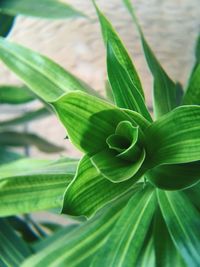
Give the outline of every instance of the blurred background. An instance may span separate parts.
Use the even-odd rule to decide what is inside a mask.
[[[10,40],[23,45],[41,53],[52,59],[99,91],[104,95],[105,89],[106,72],[105,55],[105,51],[102,40],[100,28],[94,8],[90,0],[64,0],[75,8],[86,14],[89,18],[74,18],[58,20],[51,20],[21,16],[18,16],[9,37]],[[187,80],[194,61],[194,50],[195,44],[200,28],[200,11],[199,0],[135,0],[133,3],[138,17],[147,39],[153,50],[170,77],[184,85]],[[97,4],[112,22],[128,49],[132,57],[141,79],[146,96],[148,106],[151,107],[151,93],[152,81],[151,76],[146,65],[137,31],[132,22],[130,17],[121,0],[96,0]],[[64,155],[79,156],[80,152],[76,151],[70,144],[68,140],[64,139],[66,135],[65,131],[54,115],[51,115],[39,120],[18,127],[19,130],[38,134],[42,137],[49,140],[65,149],[65,150],[56,154]],[[37,108],[41,105],[38,101],[34,101],[28,104],[17,106],[1,105],[0,120],[8,119]],[[0,85],[10,84],[17,85],[21,84],[20,80],[2,64],[0,66]],[[56,158],[55,154],[45,154],[34,147],[27,146],[24,151],[29,155],[43,157]]]

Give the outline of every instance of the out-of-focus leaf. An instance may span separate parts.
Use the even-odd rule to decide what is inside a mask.
[[[6,85],[2,85],[4,86],[0,86],[0,103],[3,104],[21,104],[29,102],[33,100],[35,100],[35,98],[34,96],[26,86],[16,87],[18,86]]]
[[[0,37],[0,58],[14,73],[18,75],[21,79],[33,92],[45,101],[48,102],[54,101],[62,95],[67,92],[75,90],[82,90],[93,94],[98,96],[97,92],[92,89],[82,81],[70,73],[65,70],[54,62],[46,57],[39,54],[31,50],[10,42]]]
[[[92,164],[89,158],[86,155],[80,162],[77,171],[76,176],[68,187],[65,193],[63,208],[63,212],[74,216],[78,216],[83,215],[88,217],[95,213],[99,209],[105,205],[109,202],[115,199],[115,200],[123,194],[124,194],[132,188],[134,187],[137,191],[143,186],[140,184],[134,184],[131,178],[129,181],[121,183],[113,183],[103,177],[96,169]]]
[[[140,26],[135,15],[135,13],[132,5],[130,0],[123,0],[131,15],[133,20],[137,27],[140,35],[145,55],[149,68],[154,78],[154,89],[153,93],[154,99],[153,103],[154,105],[155,116],[158,117],[162,116],[162,115],[167,113],[177,106],[176,93],[176,85],[170,78],[160,64],[156,58],[153,52],[147,42],[144,36]]]
[[[11,15],[5,14],[0,11],[0,36],[5,37],[9,34],[10,30],[11,30],[14,23],[15,17]]]
[[[127,72],[135,90],[138,90],[144,98],[144,94],[139,77],[137,73],[130,57],[127,51],[115,30],[109,21],[100,10],[97,6],[94,0],[93,1],[93,2],[97,12],[101,26],[102,33],[104,40],[105,45],[107,46],[108,40],[111,47],[112,46],[113,51],[119,62]]]
[[[63,200],[63,196],[67,186],[71,181],[74,175],[77,162],[73,161],[60,162],[53,162],[51,161],[43,162],[26,159],[24,160],[17,161],[13,163],[3,165],[0,169],[0,200],[1,198],[0,207],[0,216],[5,216],[14,215],[22,213],[26,213],[38,210],[43,210],[53,208],[57,208],[61,209]]]
[[[58,146],[54,144],[49,142],[35,134],[31,133],[25,133],[10,131],[4,131],[0,132],[0,146],[6,147],[4,146],[14,147],[18,147],[30,145],[30,146],[33,145],[37,147],[40,150],[47,153],[54,153],[58,152],[63,151],[63,148]]]
[[[26,113],[22,115],[9,120],[1,121],[0,122],[0,128],[2,128],[13,127],[13,126],[21,124],[35,120],[37,120],[51,114],[48,110],[47,108],[43,107],[39,109],[38,110],[26,112]]]
[[[28,16],[40,17],[44,18],[53,19],[62,19],[70,17],[81,17],[85,15],[81,12],[75,9],[71,6],[70,5],[60,1],[56,0],[41,0],[43,1],[37,0],[32,1],[26,0],[1,0],[0,5],[0,11],[7,14],[15,15],[20,14]]]
[[[0,165],[3,164],[8,163],[12,161],[14,161],[18,159],[23,158],[23,155],[20,154],[9,150],[6,148],[0,147]]]
[[[200,222],[200,214],[195,207],[184,194],[183,192],[170,192],[158,190],[158,194],[159,204],[169,232],[176,247],[180,254],[187,264],[188,266],[193,267],[198,267],[200,258],[200,234],[199,230]]]
[[[111,233],[102,249],[97,256],[98,258],[93,266],[121,267],[122,266],[135,266],[146,235],[150,224],[152,219],[153,213],[155,209],[155,194],[154,189],[147,187],[133,195],[133,196],[129,201],[112,230]]]
[[[111,85],[115,101],[115,102],[119,107],[129,109],[135,111],[136,111],[144,116],[147,120],[152,121],[151,117],[145,104],[142,95],[134,85],[133,81],[131,79],[129,74],[122,64],[121,65],[116,56],[112,46],[112,42],[108,41],[107,50],[107,63],[108,77]]]
[[[68,230],[66,236],[65,234],[54,242],[53,242],[48,246],[40,252],[26,260],[22,266],[23,267],[33,267],[56,266],[68,266],[72,267],[79,266],[89,266],[96,252],[106,243],[107,237],[114,225],[116,221],[119,217],[123,209],[131,195],[130,193],[115,201],[111,203],[103,209],[98,212],[93,218],[83,223],[78,227],[73,230],[69,233]]]
[[[15,232],[11,227],[6,221],[5,219],[0,219],[0,256],[1,260],[5,265],[6,266],[20,266],[26,257],[30,256],[32,254],[30,249],[26,244]]]
[[[34,231],[33,230],[27,222],[23,219],[17,216],[10,216],[5,218],[7,219],[6,220],[15,231],[17,231],[26,242],[32,242],[40,240],[38,234]]]

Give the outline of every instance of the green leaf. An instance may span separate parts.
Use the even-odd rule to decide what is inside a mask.
[[[39,54],[31,50],[10,42],[0,37],[0,58],[14,73],[18,75],[25,84],[37,95],[45,101],[48,102],[54,101],[62,95],[67,92],[74,90],[82,90],[97,95],[97,93],[93,90],[90,87],[70,73],[65,70],[54,62],[46,57]]]
[[[0,36],[5,37],[9,34],[10,30],[11,30],[14,23],[15,17],[10,15],[4,14],[0,11]]]
[[[200,191],[200,183],[197,183],[197,184],[185,190],[184,191],[184,192],[190,200],[199,211],[200,211],[200,197],[199,199]]]
[[[20,154],[9,150],[6,148],[0,147],[0,165],[3,164],[11,162],[24,157],[23,156],[23,155]]]
[[[22,146],[33,145],[37,147],[40,150],[47,153],[54,153],[58,152],[63,151],[63,148],[51,143],[40,137],[35,134],[29,133],[25,133],[10,131],[2,131],[4,132],[0,132],[0,146],[4,146],[2,147],[9,146],[20,147]]]
[[[129,198],[130,198],[130,194],[127,195],[111,203],[102,210],[97,213],[92,219],[87,221],[83,223],[77,228],[69,233],[68,230],[66,236],[63,232],[63,236],[48,246],[43,250],[32,257],[25,261],[22,267],[31,267],[35,266],[39,267],[48,266],[66,266],[75,267],[80,266],[84,267],[89,265],[95,254],[101,247],[105,244],[107,236],[110,232],[114,225],[116,221],[119,217],[123,208],[126,204]]]
[[[43,1],[37,0],[32,1],[22,0],[10,0],[12,1],[1,0],[0,5],[0,11],[7,14],[15,15],[20,14],[28,16],[40,17],[44,18],[53,19],[62,19],[70,17],[77,17],[84,16],[82,12],[78,11],[72,7],[70,5],[60,1],[56,0],[41,0]]]
[[[27,122],[28,122],[32,121],[37,120],[51,114],[46,107],[42,107],[42,108],[32,111],[27,112],[23,114],[22,115],[9,120],[1,121],[0,122],[0,128],[3,128],[12,127],[16,125],[23,124]]]
[[[0,216],[6,216],[29,212],[54,208],[61,208],[62,206],[64,192],[67,186],[72,179],[75,171],[76,161],[68,162],[54,162],[49,161],[45,162],[36,161],[25,159],[27,160],[22,160],[12,163],[4,165],[0,168]],[[27,166],[29,166],[28,171]]]
[[[33,94],[32,94],[26,86],[17,86],[7,85],[4,85],[0,86],[0,103],[3,104],[21,104],[29,102],[36,99],[35,98]]]
[[[176,93],[176,84],[171,80],[158,61],[155,56],[153,52],[147,42],[144,36],[140,26],[135,15],[135,13],[132,5],[130,1],[131,0],[123,0],[124,3],[128,9],[131,15],[133,20],[137,27],[140,35],[146,59],[150,70],[154,78],[154,89],[153,93],[154,99],[153,103],[154,105],[154,109],[155,115],[157,118],[167,113],[173,109],[177,106]]]
[[[200,161],[195,162],[182,164],[174,164],[170,165],[170,164],[161,165],[149,170],[145,175],[149,180],[149,181],[158,187],[162,189],[171,190],[176,190],[186,188],[197,183],[200,179]]]
[[[119,219],[116,223],[112,230],[110,235],[107,241],[100,252],[97,260],[93,266],[121,267],[122,266],[124,267],[135,266],[136,263],[151,221],[155,207],[155,193],[152,188],[147,187],[133,195],[124,209]]]
[[[76,147],[86,153],[93,154],[102,150],[107,147],[106,140],[109,135],[114,133],[117,125],[121,121],[125,120],[131,121],[133,124],[138,125],[133,121],[133,116],[129,117],[126,113],[113,105],[106,102],[102,100],[82,92],[71,92],[58,99],[57,101],[52,103],[52,104],[56,110],[60,120],[66,128],[71,141]]]
[[[131,79],[129,74],[122,64],[121,65],[112,47],[112,43],[108,40],[107,51],[107,65],[108,77],[112,88],[115,101],[116,105],[122,108],[126,108],[131,110],[136,111],[144,116],[147,120],[152,121],[151,117],[145,104],[142,96],[135,85]]]
[[[15,232],[7,222],[5,219],[0,219],[0,256],[1,260],[5,265],[6,266],[21,266],[21,265],[25,258],[26,258],[32,254],[30,249],[27,245]]]
[[[112,48],[116,57],[119,62],[127,72],[131,81],[133,84],[135,89],[137,89],[144,98],[144,94],[139,77],[137,73],[130,57],[127,51],[115,30],[109,21],[99,9],[96,4],[94,0],[93,1],[93,2],[97,12],[101,26],[102,33],[104,40],[106,46],[109,40],[109,45],[113,47]]]
[[[84,156],[80,162],[77,171],[76,175],[73,180],[68,187],[65,193],[63,208],[63,212],[70,215],[74,216],[78,216],[83,215],[89,217],[94,214],[98,210],[104,206],[109,202],[118,198],[134,187],[136,191],[141,188],[141,184],[134,184],[131,178],[129,181],[121,183],[113,183],[103,177],[92,164],[88,156]]]
[[[169,233],[162,215],[160,210],[159,207],[155,214],[154,223],[154,227],[153,236],[154,240],[155,252],[156,267],[169,267],[174,266],[187,267],[179,253],[174,245]]]
[[[148,160],[152,165],[167,164],[185,163],[200,160],[200,134],[199,136],[200,127],[199,123],[200,117],[200,106],[182,106],[175,109],[164,116],[149,126],[145,132],[146,140],[147,153],[149,156]]]
[[[184,96],[183,100],[183,104],[190,105],[194,104],[199,105],[200,105],[200,63],[198,63],[190,78],[189,83]]]
[[[136,161],[131,162],[126,160],[122,160],[121,158],[116,156],[116,152],[115,154],[112,149],[106,149],[101,151],[97,153],[93,156],[92,155],[91,160],[93,164],[99,171],[103,176],[110,180],[114,182],[119,182],[127,180],[133,177],[133,179],[131,179],[133,183],[133,181],[137,181],[142,175],[137,175],[136,176],[137,173],[141,167],[144,161],[145,157],[145,150],[143,150],[139,156],[138,156]]]
[[[181,192],[170,192],[158,190],[158,194],[159,204],[169,232],[176,247],[188,266],[193,267],[199,267],[200,251],[200,235],[199,228],[200,214],[185,195]]]

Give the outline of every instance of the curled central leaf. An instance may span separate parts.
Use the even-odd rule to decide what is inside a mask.
[[[114,149],[117,153],[116,157],[118,157],[126,160],[131,162],[135,162],[138,158],[142,151],[142,150],[139,145],[138,137],[139,131],[138,126],[136,127],[132,125],[129,121],[123,121],[118,124],[115,133],[109,136],[106,141],[110,149]]]
[[[100,172],[107,178],[113,181],[121,181],[126,180],[134,176],[138,171],[144,161],[145,157],[145,151],[141,144],[139,136],[139,126],[135,126],[129,121],[125,120],[118,123],[114,133],[109,135],[106,139],[107,147],[98,153],[91,157],[93,163]]]

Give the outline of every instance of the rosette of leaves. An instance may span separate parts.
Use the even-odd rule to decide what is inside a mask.
[[[154,101],[154,118],[150,113],[145,103],[144,93],[139,77],[127,51],[119,37],[109,21],[95,5],[101,26],[104,40],[107,51],[107,67],[108,77],[114,100],[113,104],[94,95],[95,93],[85,84],[70,75],[51,61],[34,52],[4,40],[0,40],[0,58],[38,95],[53,106],[60,120],[66,128],[71,142],[85,154],[78,165],[75,177],[66,188],[63,204],[63,213],[75,216],[84,216],[88,219],[70,233],[63,232],[62,236],[51,242],[47,242],[45,247],[25,261],[22,266],[80,266],[98,266],[122,267],[131,266],[181,266],[197,267],[200,263],[200,235],[199,231],[200,211],[199,193],[200,165],[200,92],[199,83],[200,75],[199,52],[187,86],[184,93],[181,86],[173,81],[161,66],[149,46],[135,17],[134,11],[128,0],[125,2],[139,30],[146,58],[154,80],[153,93]],[[52,71],[57,74],[57,78],[52,85],[53,76]],[[34,73],[34,79],[29,75]],[[38,66],[37,61],[43,64]],[[36,80],[42,81],[39,85]],[[8,56],[13,55],[14,60]]]

